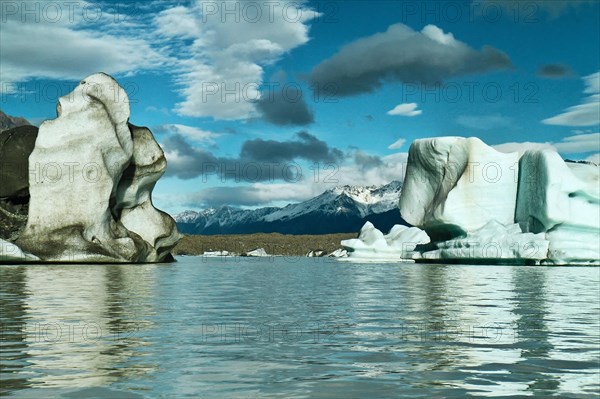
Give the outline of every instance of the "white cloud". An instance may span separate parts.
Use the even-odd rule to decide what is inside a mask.
[[[404,103],[398,105],[393,109],[387,112],[388,115],[397,116],[406,116],[410,117],[417,116],[422,114],[422,110],[417,110],[418,105],[415,103]]]
[[[158,31],[165,39],[178,38],[188,38],[170,49],[178,59],[176,67],[177,75],[176,82],[184,99],[174,108],[179,115],[229,120],[250,118],[258,115],[254,102],[260,98],[259,88],[263,81],[264,67],[273,63],[286,53],[309,41],[307,22],[320,15],[303,5],[304,1],[252,2],[221,2],[197,0],[189,7],[177,6],[161,12],[155,19]]]
[[[426,26],[422,29],[421,33],[433,40],[445,45],[457,45],[459,42],[455,40],[454,35],[450,32],[446,34],[439,27],[430,24]]]
[[[179,124],[166,124],[160,126],[155,129],[157,133],[161,133],[166,132],[174,134],[178,134],[194,142],[199,143],[206,143],[213,144],[216,142],[214,140],[222,134],[209,131],[203,130],[195,127]]]
[[[554,144],[558,151],[562,153],[586,153],[594,151],[600,151],[600,133],[593,133],[591,134],[584,134],[567,137],[560,142]]]
[[[542,120],[542,123],[551,125],[570,126],[592,126],[600,124],[600,71],[583,78],[585,86],[584,94],[590,94],[590,96],[584,98],[582,104],[567,108],[564,112],[556,116]]]
[[[140,70],[152,70],[162,67],[168,60],[151,43],[132,30],[133,22],[126,22],[110,14],[108,10],[86,2],[76,2],[70,12],[68,7],[59,2],[42,9],[41,2],[13,2],[11,7],[6,7],[2,16],[2,30],[0,36],[0,46],[2,53],[0,60],[0,80],[3,85],[25,81],[32,78],[71,79],[77,81],[92,73],[101,71],[111,74],[134,73]],[[24,14],[25,10],[33,10],[32,14]],[[81,10],[88,6],[86,14]]]
[[[508,153],[511,152],[518,152],[522,155],[526,150],[542,150],[547,149],[556,151],[563,154],[583,154],[600,151],[600,133],[592,133],[590,134],[582,134],[566,137],[562,140],[558,142],[510,142],[492,146],[494,148],[499,151]]]
[[[390,145],[389,144],[388,149],[394,150],[395,149],[399,149],[405,144],[406,140],[407,139],[401,138],[399,139]]]
[[[498,151],[506,153],[518,152],[521,156],[524,153],[529,150],[552,150],[557,151],[556,147],[549,142],[509,142],[491,146]]]

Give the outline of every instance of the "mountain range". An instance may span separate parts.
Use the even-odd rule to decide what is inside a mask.
[[[401,217],[397,206],[402,186],[401,182],[395,181],[381,186],[343,186],[332,188],[313,198],[303,202],[282,207],[269,207],[254,209],[241,209],[225,205],[200,211],[185,211],[175,216],[179,231],[188,234],[202,234],[206,235],[268,233],[297,234],[324,234],[357,232],[366,221],[370,221],[383,231],[387,231],[395,224],[407,224]]]

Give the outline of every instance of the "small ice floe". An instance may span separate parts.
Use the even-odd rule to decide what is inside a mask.
[[[347,250],[340,248],[327,255],[327,257],[341,258],[345,258],[348,257],[348,254]]]
[[[251,257],[265,257],[270,256],[265,250],[264,248],[259,248],[254,250],[253,250],[246,253],[246,256]]]
[[[306,255],[306,257],[322,257],[327,256],[327,251],[323,250],[310,250]]]
[[[393,226],[389,233],[385,235],[370,222],[366,222],[362,228],[359,237],[356,239],[343,240],[341,243],[342,247],[347,250],[349,260],[359,259],[364,260],[383,261],[412,261],[413,254],[417,245],[430,243],[430,237],[422,230],[418,228],[399,225]]]
[[[222,250],[220,251],[205,251],[202,256],[209,257],[219,257],[236,256],[236,254],[228,251]]]

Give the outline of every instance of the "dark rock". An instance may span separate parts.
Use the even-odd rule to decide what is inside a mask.
[[[26,224],[28,213],[28,204],[14,204],[7,200],[0,199],[0,239],[14,242],[19,236]]]
[[[34,148],[38,132],[38,128],[34,126],[21,126],[4,131],[0,133],[0,198],[5,198],[9,199],[13,202],[27,202],[29,195],[29,171],[28,158]]]

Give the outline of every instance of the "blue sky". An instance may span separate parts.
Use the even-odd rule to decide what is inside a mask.
[[[1,2],[0,58],[1,108],[10,115],[23,116],[37,124],[54,116],[58,96],[67,94],[84,76],[101,71],[112,74],[129,93],[132,112],[131,123],[150,127],[165,151],[170,168],[155,190],[155,204],[171,213],[223,204],[248,207],[279,205],[306,199],[339,184],[381,184],[403,177],[409,143],[416,138],[452,135],[478,137],[504,151],[522,151],[529,148],[555,148],[566,158],[598,160],[600,149],[600,26],[600,1],[477,0],[473,1],[193,1],[95,2]]]

